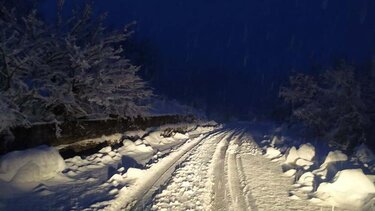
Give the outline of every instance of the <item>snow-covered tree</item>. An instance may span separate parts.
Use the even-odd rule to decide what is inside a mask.
[[[15,10],[8,10],[4,7],[0,7],[0,25],[2,32],[0,35],[0,93],[5,102],[16,105],[19,112],[26,116],[31,120],[37,120],[44,111],[38,112],[42,107],[37,102],[46,101],[40,96],[37,84],[37,79],[34,75],[38,70],[43,61],[41,56],[44,51],[44,46],[47,41],[46,32],[43,23],[37,18],[35,10],[25,17],[18,18]]]
[[[28,124],[26,117],[22,115],[16,105],[15,105],[11,102],[10,102],[8,98],[0,94],[0,111],[1,115],[0,122],[0,134],[2,133],[1,132],[6,130],[11,127],[18,125],[21,123],[25,125]]]
[[[69,107],[64,109],[69,114],[73,113],[80,116],[102,115],[131,116],[142,114],[148,107],[144,100],[149,98],[152,94],[151,90],[147,88],[146,83],[136,74],[139,68],[132,65],[123,55],[123,50],[120,44],[126,40],[131,34],[128,30],[129,26],[125,27],[124,31],[108,33],[103,26],[104,15],[97,20],[93,17],[90,5],[86,5],[81,13],[75,12],[70,20],[62,24],[60,29],[57,33],[58,39],[54,40],[55,55],[58,59],[51,60],[49,64],[54,70],[53,81],[58,81],[64,85],[62,90],[66,90],[66,94],[63,95],[59,92],[54,92],[55,82],[50,87],[49,91],[55,99],[52,105],[54,107],[64,105]]]
[[[336,68],[326,71],[317,78],[300,74],[290,78],[290,87],[282,87],[280,91],[280,95],[287,102],[292,104],[293,116],[314,130],[317,134],[322,136],[332,144],[336,144],[343,148],[351,147],[354,144],[365,141],[365,131],[368,121],[365,111],[365,106],[361,94],[361,87],[354,74],[354,68],[346,64],[341,64]]]
[[[18,15],[14,9],[9,9],[3,6],[0,9],[0,26],[2,30],[0,34],[0,94],[2,101],[0,106],[2,111],[9,110],[9,116],[1,115],[1,129],[11,126],[23,124],[29,122],[62,120],[81,118],[107,117],[111,115],[119,117],[141,115],[147,110],[148,106],[147,100],[152,94],[146,83],[137,75],[138,67],[134,66],[125,58],[121,44],[130,36],[129,25],[122,31],[108,31],[103,26],[104,16],[96,17],[92,14],[91,6],[87,5],[80,11],[74,11],[72,16],[64,21],[59,14],[56,26],[47,25],[40,19],[35,10],[27,15]]]

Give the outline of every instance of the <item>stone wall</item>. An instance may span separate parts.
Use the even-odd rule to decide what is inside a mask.
[[[0,137],[0,155],[14,150],[22,150],[44,144],[51,146],[56,146],[66,144],[71,144],[84,139],[97,138],[102,136],[116,133],[120,133],[131,130],[145,129],[151,127],[155,127],[167,124],[172,124],[185,122],[186,123],[191,123],[195,121],[194,116],[190,115],[183,116],[177,115],[168,115],[164,116],[144,117],[121,119],[91,120],[81,120],[61,123],[58,127],[53,123],[39,124],[32,125],[31,127],[17,127],[10,129],[14,136],[12,141],[8,141],[5,136]],[[57,137],[56,128],[62,129]]]

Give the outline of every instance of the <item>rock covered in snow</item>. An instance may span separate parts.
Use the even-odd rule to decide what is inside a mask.
[[[308,169],[312,164],[313,166],[313,162],[299,158],[299,160],[298,158],[296,162],[295,162],[297,166],[300,166],[306,168],[304,169]]]
[[[324,163],[321,165],[323,166],[333,162],[343,161],[347,161],[348,160],[348,156],[341,151],[340,150],[336,150],[334,151],[330,151],[325,159]]]
[[[107,164],[113,161],[112,157],[108,155],[103,156],[101,159],[100,159],[102,163]]]
[[[290,177],[294,176],[296,173],[297,172],[296,169],[291,169],[285,172],[284,173],[285,176]]]
[[[368,201],[373,200],[375,196],[375,187],[371,180],[363,173],[362,169],[349,169],[340,171],[336,174],[332,183],[321,183],[317,190],[318,197],[330,204],[335,206],[342,207],[357,209],[368,203]]]
[[[152,146],[158,144],[158,143],[162,143],[165,138],[162,136],[161,135],[161,131],[156,131],[152,132],[145,137],[143,139],[143,143],[147,144]]]
[[[136,146],[142,145],[143,143],[144,142],[140,139],[138,139],[134,142]]]
[[[266,150],[265,158],[266,157],[272,159],[280,156],[281,154],[281,152],[279,150],[272,147],[268,147]]]
[[[313,166],[313,162],[312,162],[315,156],[315,147],[312,145],[308,143],[307,144],[303,144],[299,147],[298,151],[294,145],[288,152],[286,156],[286,160],[285,163],[289,164],[293,164],[304,167],[306,169],[308,169],[312,164]]]
[[[305,144],[302,144],[299,148],[297,152],[298,153],[298,157],[305,160],[310,161],[312,161],[315,156],[315,147],[309,143]]]
[[[136,144],[132,141],[128,139],[124,139],[122,143],[123,143],[123,147],[130,147],[135,145]]]
[[[322,179],[326,179],[329,173],[331,172],[332,176],[338,171],[343,169],[343,166],[341,165],[337,165],[335,164],[340,164],[347,161],[349,157],[339,150],[334,150],[336,151],[330,151],[325,159],[325,160],[319,169],[313,171],[316,175],[320,176]]]
[[[102,148],[99,152],[104,154],[107,153],[111,152],[112,150],[111,146],[107,146],[107,147]]]
[[[29,182],[34,182],[49,179],[53,177],[57,174],[65,169],[65,163],[63,159],[58,152],[58,151],[51,147],[45,146],[41,146],[32,149],[28,149],[23,151],[17,151],[11,152],[1,157],[0,162],[0,179],[6,181],[10,181],[18,183]]]
[[[123,176],[120,174],[115,174],[113,175],[112,176],[108,181],[110,182],[115,181],[122,181],[123,180]]]
[[[298,180],[298,184],[300,184],[301,185],[300,190],[304,192],[309,192],[313,191],[314,187],[314,185],[316,182],[315,175],[311,172],[304,172],[306,173],[302,174]]]
[[[288,152],[286,156],[286,160],[285,163],[292,164],[294,164],[299,157],[296,147],[293,146]]]
[[[118,151],[121,155],[125,155],[133,159],[139,164],[145,165],[149,160],[151,160],[154,154],[154,149],[151,147],[144,144],[137,145],[133,142],[129,140],[124,140],[123,142],[123,146],[118,149]]]
[[[298,183],[306,186],[313,186],[313,184],[315,180],[315,175],[311,172],[304,172],[306,173],[302,174],[298,180]]]
[[[190,137],[188,135],[180,133],[175,133],[173,137],[174,137],[174,138],[179,140],[180,139],[187,139]]]

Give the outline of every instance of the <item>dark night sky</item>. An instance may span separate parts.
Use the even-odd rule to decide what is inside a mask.
[[[354,63],[365,63],[375,52],[375,0],[315,0],[311,1],[293,0],[191,0],[187,1],[175,0],[154,1],[148,0],[118,0],[104,1],[96,0],[93,5],[98,12],[108,12],[108,23],[113,27],[117,28],[133,20],[138,21],[133,39],[147,43],[146,49],[152,49],[151,56],[158,58],[156,76],[150,78],[157,90],[170,96],[188,102],[196,101],[209,107],[215,107],[218,112],[246,112],[253,107],[266,106],[274,101],[266,99],[276,98],[278,87],[290,72],[309,69],[314,65],[328,65],[338,58],[345,58]],[[45,13],[54,13],[54,0],[48,0],[43,6]],[[69,4],[76,1],[65,1]]]

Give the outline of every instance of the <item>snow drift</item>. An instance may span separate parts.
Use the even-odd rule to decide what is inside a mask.
[[[312,143],[304,143],[296,140],[290,137],[277,137],[278,140],[284,140],[275,145],[276,138],[271,136],[266,140],[262,140],[263,148],[265,151],[264,156],[280,164],[286,177],[292,177],[294,183],[290,193],[292,197],[297,199],[304,198],[310,198],[310,201],[315,203],[354,210],[375,210],[375,191],[373,169],[375,161],[375,155],[368,147],[363,144],[359,146],[355,149],[353,154],[349,156],[340,150],[330,148],[328,152],[324,150],[318,149]]]
[[[29,182],[34,182],[49,179],[53,177],[60,172],[65,169],[65,163],[63,159],[58,152],[58,151],[53,148],[46,146],[41,146],[39,147],[22,151],[16,151],[9,153],[5,155],[0,158],[0,180],[9,181],[18,183]]]
[[[375,196],[375,187],[371,180],[363,173],[362,169],[347,169],[341,171],[337,173],[332,183],[321,183],[317,190],[317,194],[319,198],[323,199],[328,203],[335,206],[357,208],[363,207],[371,198]]]

